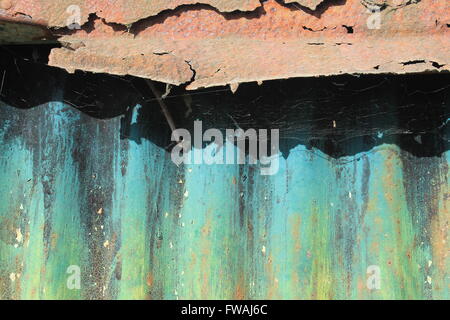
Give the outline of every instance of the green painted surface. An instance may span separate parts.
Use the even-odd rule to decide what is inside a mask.
[[[187,127],[198,117],[208,127],[229,128],[231,115],[242,125],[252,127],[256,118],[266,128],[277,126],[285,128],[283,135],[292,137],[280,160],[280,170],[275,176],[261,176],[259,165],[174,165],[165,149],[166,142],[158,136],[158,124],[167,129],[160,115],[159,106],[125,86],[126,81],[102,76],[68,76],[56,71],[34,70],[18,60],[21,73],[14,79],[15,63],[6,63],[8,77],[2,95],[12,101],[11,106],[0,101],[0,299],[449,299],[449,210],[450,202],[448,137],[450,124],[448,77],[425,78],[407,77],[384,80],[364,78],[311,79],[242,86],[237,93],[192,94],[192,101],[168,99],[167,104],[184,116],[188,105],[193,109],[192,115],[179,122]],[[82,94],[104,101],[97,111],[80,103],[82,112],[62,102],[68,93],[76,91],[75,100]],[[380,268],[381,289],[371,290],[367,287],[369,266]],[[80,267],[81,286],[79,290],[68,288],[72,275],[66,272],[71,265]],[[338,143],[330,147],[320,143],[324,136]],[[25,98],[31,106],[26,109],[17,108]],[[421,140],[408,133],[421,132]]]
[[[257,165],[193,165],[176,167],[171,161],[169,153],[149,140],[135,141],[146,127],[140,125],[137,115],[141,106],[135,106],[129,140],[120,136],[121,119],[97,120],[57,101],[26,110],[0,104],[0,298],[5,299],[374,299],[449,299],[448,259],[449,193],[449,151],[430,157],[418,157],[389,142],[349,156],[332,158],[317,149],[308,150],[302,145],[296,146],[286,158],[280,158],[280,172],[273,176],[261,176]],[[67,268],[72,265],[80,266],[82,288],[73,290],[67,287]],[[369,290],[367,268],[372,265],[379,266],[381,283],[380,290]]]

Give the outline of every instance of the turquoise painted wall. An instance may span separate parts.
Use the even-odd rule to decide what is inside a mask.
[[[300,144],[292,150],[287,158],[280,158],[280,172],[273,176],[262,176],[257,165],[174,165],[166,151],[149,140],[120,139],[120,118],[105,120],[96,119],[60,102],[53,102],[27,110],[19,109],[0,103],[0,298],[5,299],[382,299],[449,299],[448,259],[449,195],[449,151],[433,157],[417,157],[393,144],[382,144],[368,151],[335,159],[316,149],[309,150]],[[367,268],[372,265],[380,266],[380,290],[369,290],[366,284],[368,277]],[[69,290],[67,268],[72,265],[80,266],[81,290]],[[131,134],[138,136],[143,129],[136,116],[140,106],[135,106]]]

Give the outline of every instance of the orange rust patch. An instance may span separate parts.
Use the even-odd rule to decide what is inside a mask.
[[[296,214],[296,215],[289,217],[289,224],[291,229],[291,233],[294,243],[294,252],[298,253],[301,249],[300,235],[301,217],[300,215]]]
[[[28,0],[18,0],[10,10],[10,15],[20,11],[29,15],[35,20],[44,20],[51,26],[64,26],[67,19],[66,7],[70,4],[80,4],[82,31],[58,30],[65,47],[52,50],[50,64],[72,72],[77,69],[88,71],[122,75],[126,74],[177,85],[186,85],[188,90],[247,82],[298,77],[324,76],[348,73],[368,74],[379,73],[395,73],[399,74],[431,71],[436,72],[450,71],[450,43],[448,39],[450,35],[450,2],[426,0],[415,3],[403,1],[384,1],[387,8],[380,13],[378,28],[368,24],[372,14],[359,0],[335,1],[299,0],[286,4],[273,0],[266,1],[261,4],[259,0],[202,0],[198,6],[194,0],[154,1],[135,0],[131,1],[120,0],[111,6],[109,1],[90,2],[67,0],[39,2]],[[89,13],[97,13],[88,21]]]
[[[154,277],[153,277],[152,273],[148,273],[146,278],[146,282],[147,286],[151,287],[152,286],[154,281]]]
[[[13,6],[9,6],[9,13],[13,15],[19,13],[24,13],[37,20],[42,20],[52,27],[65,27],[70,16],[79,13],[81,25],[88,20],[89,15],[94,13],[103,18],[107,21],[122,24],[130,24],[135,22],[158,14],[163,11],[171,10],[184,5],[191,5],[199,3],[207,4],[223,12],[229,12],[237,10],[246,11],[250,11],[255,9],[261,5],[259,0],[156,0],[116,0],[112,2],[108,0],[97,0],[93,1],[79,0],[47,0],[43,1],[29,0],[15,0]],[[71,6],[76,6],[74,10],[67,9]]]
[[[440,272],[445,273],[447,269],[448,255],[450,250],[448,243],[448,233],[449,229],[448,220],[440,220],[439,216],[433,216],[431,223],[431,240],[433,256],[433,259],[440,271]]]

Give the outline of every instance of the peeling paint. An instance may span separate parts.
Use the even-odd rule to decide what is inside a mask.
[[[70,1],[37,1],[21,0],[14,3],[8,13],[23,12],[35,23],[44,23],[51,27],[60,26],[52,31],[54,36],[58,36],[64,47],[54,49],[50,56],[50,64],[73,72],[77,70],[135,76],[159,81],[175,85],[184,85],[191,90],[206,87],[229,85],[233,88],[240,83],[299,77],[324,76],[343,74],[446,72],[450,71],[449,42],[450,3],[446,1],[372,1],[366,0],[330,1],[191,1],[117,1],[112,6],[103,1],[90,2],[80,1],[82,16],[82,29],[77,31],[64,28],[65,9]],[[370,5],[381,7],[379,29],[369,29],[368,20],[371,16]],[[424,63],[407,63],[410,61],[424,61]]]
[[[68,7],[74,5],[80,7],[80,25],[87,22],[90,14],[95,14],[109,22],[128,25],[149,17],[157,15],[163,11],[174,9],[184,5],[207,4],[222,12],[243,11],[251,11],[261,6],[260,0],[153,0],[116,0],[112,3],[107,0],[97,0],[93,1],[85,0],[15,0],[13,4],[6,9],[9,14],[14,15],[18,13],[25,13],[37,21],[43,21],[50,27],[56,27],[61,28],[67,26],[67,21],[71,14],[66,11]]]
[[[335,4],[331,2],[319,17],[301,9],[287,7],[275,1],[271,0],[263,3],[264,11],[250,18],[245,15],[231,14],[227,16],[205,7],[185,7],[136,24],[128,31],[116,29],[98,18],[93,21],[89,32],[81,31],[62,37],[61,42],[82,41],[86,45],[77,50],[55,49],[50,56],[50,64],[72,71],[76,69],[121,74],[125,73],[178,85],[186,84],[188,89],[193,90],[200,88],[274,79],[350,73],[405,73],[430,71],[441,72],[450,70],[450,45],[448,39],[450,32],[440,24],[436,25],[435,12],[440,12],[440,20],[447,21],[450,12],[448,2],[442,1],[431,4],[423,1],[396,11],[383,12],[381,30],[371,30],[367,28],[368,10],[358,1],[353,0]],[[417,60],[430,61],[422,64],[407,64],[403,62]],[[187,60],[192,71],[186,71]],[[139,66],[136,71],[134,65]]]

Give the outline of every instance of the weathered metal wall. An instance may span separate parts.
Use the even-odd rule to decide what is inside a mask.
[[[385,143],[351,155],[334,158],[319,150],[299,144],[280,162],[280,172],[273,176],[261,176],[257,165],[197,165],[176,167],[171,161],[169,153],[150,139],[143,139],[148,124],[141,114],[145,106],[131,106],[124,133],[124,118],[97,119],[62,102],[63,89],[56,87],[52,102],[24,110],[0,103],[0,298],[5,299],[77,299],[81,298],[160,299],[201,299],[264,298],[297,299],[373,299],[378,298],[449,299],[448,269],[449,181],[449,150],[423,157],[406,151],[394,143]],[[81,266],[82,290],[69,290],[66,285],[69,265]],[[366,287],[367,269],[372,264],[381,268],[381,290],[371,290]],[[439,106],[448,117],[448,101]]]

